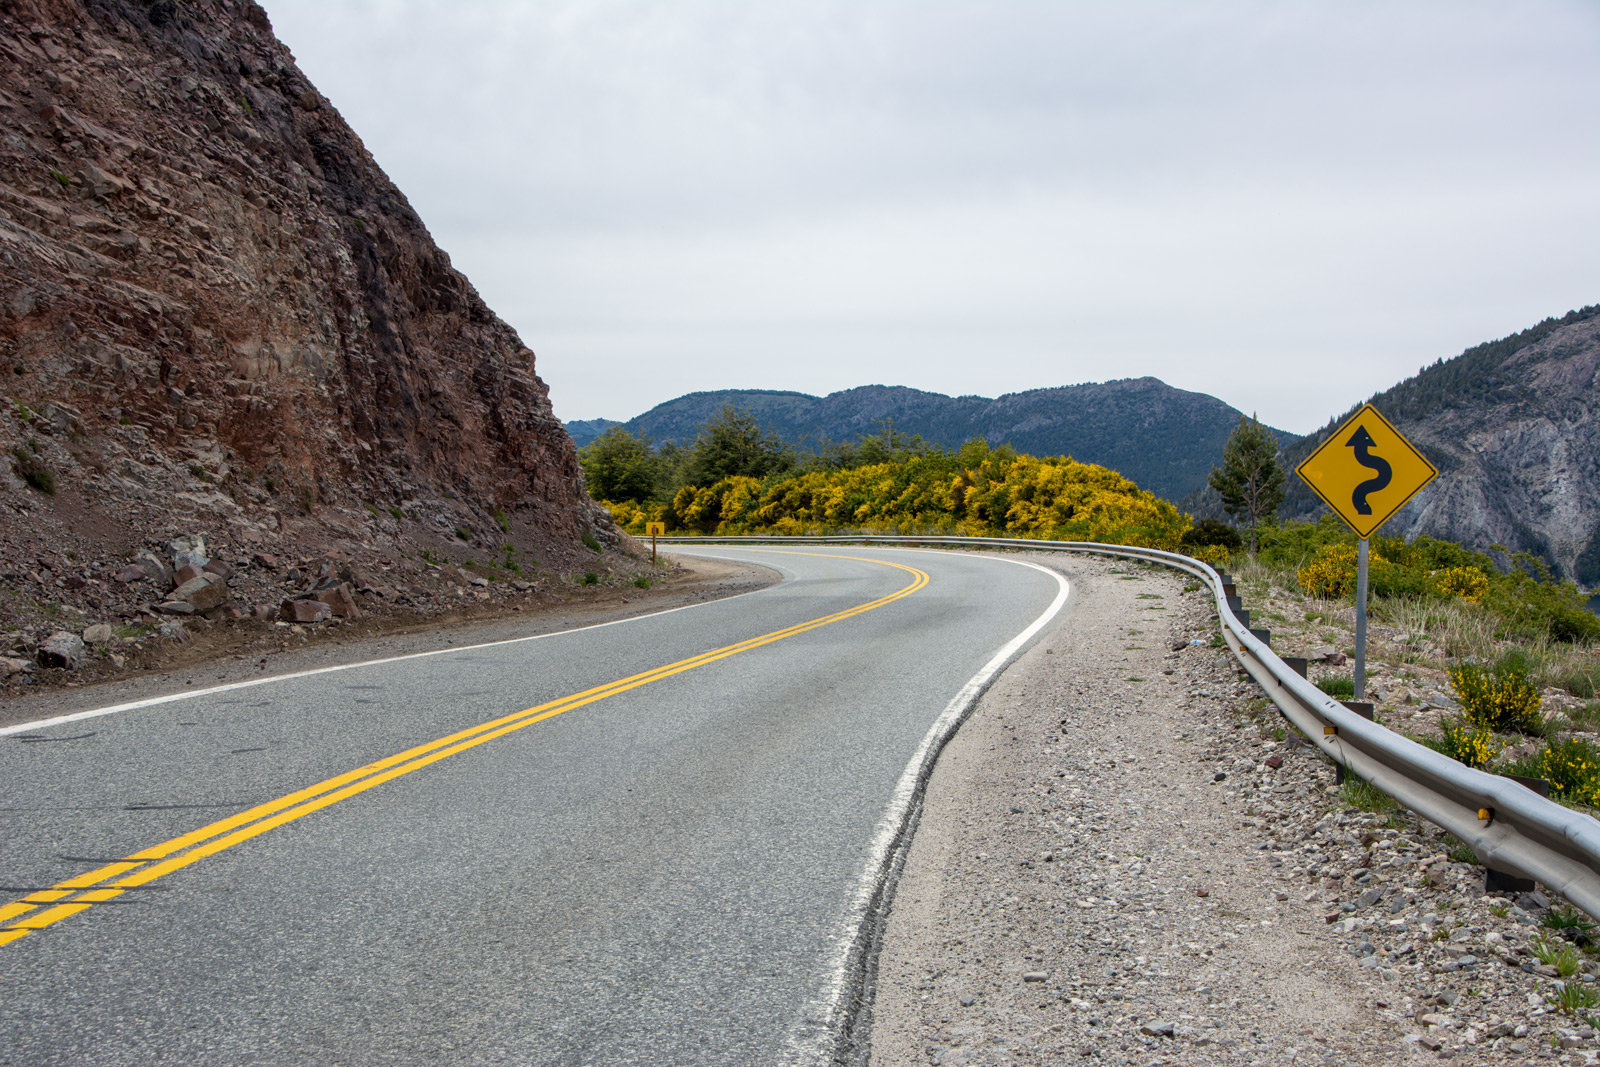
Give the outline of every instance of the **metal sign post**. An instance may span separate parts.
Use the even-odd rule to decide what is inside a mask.
[[[654,566],[657,561],[657,550],[656,537],[666,534],[665,522],[646,522],[646,533],[651,539],[651,561]]]
[[[1352,415],[1297,467],[1297,473],[1358,536],[1354,678],[1354,701],[1364,701],[1367,616],[1369,537],[1438,473],[1436,468],[1369,403]]]
[[[1357,575],[1353,701],[1365,701],[1365,674],[1368,576],[1368,538],[1358,538],[1358,568]]]

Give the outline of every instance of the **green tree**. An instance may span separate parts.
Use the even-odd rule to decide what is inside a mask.
[[[645,503],[656,495],[662,472],[660,459],[647,438],[636,437],[622,426],[613,426],[602,435],[579,450],[579,460],[584,472],[590,495],[598,501]]]
[[[1253,417],[1246,419],[1242,414],[1239,423],[1226,444],[1222,466],[1211,471],[1207,483],[1221,495],[1224,510],[1232,517],[1248,524],[1250,531],[1250,553],[1256,553],[1258,526],[1275,524],[1278,509],[1284,498],[1284,473],[1277,460],[1278,445],[1275,437]]]
[[[686,459],[683,480],[689,485],[708,486],[726,478],[740,475],[761,478],[791,469],[795,464],[793,453],[775,434],[763,428],[753,416],[726,404],[717,415],[704,424]]]

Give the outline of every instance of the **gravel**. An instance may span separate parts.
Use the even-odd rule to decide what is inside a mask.
[[[887,922],[870,1010],[871,1062],[877,1065],[1059,1063],[1167,1064],[1532,1063],[1591,1064],[1600,1059],[1592,1008],[1569,1015],[1552,1003],[1564,982],[1600,1001],[1594,960],[1572,944],[1568,979],[1530,953],[1534,944],[1569,947],[1547,923],[1564,905],[1546,890],[1506,897],[1484,895],[1482,869],[1452,858],[1450,840],[1408,811],[1362,811],[1334,782],[1334,768],[1293,732],[1211,637],[1217,630],[1211,601],[1181,575],[1131,564],[1039,555],[1073,579],[1073,601],[1060,620],[991,690],[939,760]]]

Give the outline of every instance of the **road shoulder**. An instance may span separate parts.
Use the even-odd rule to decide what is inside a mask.
[[[1195,1064],[1405,1062],[1447,1054],[1457,1063],[1492,1063],[1556,1055],[1562,1041],[1594,1042],[1533,1008],[1544,978],[1526,973],[1515,942],[1530,929],[1491,912],[1473,868],[1446,860],[1429,828],[1346,809],[1332,785],[1332,769],[1263,712],[1258,692],[1208,640],[1216,628],[1209,604],[1182,576],[1136,565],[1080,559],[1051,561],[1074,582],[1070,609],[990,691],[938,761],[892,907],[876,972],[870,1029],[872,1065],[1122,1063]]]

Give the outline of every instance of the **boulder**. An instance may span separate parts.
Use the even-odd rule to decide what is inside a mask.
[[[196,611],[205,612],[220,606],[228,599],[228,590],[226,580],[217,575],[197,570],[197,574],[183,583],[172,592],[170,600],[188,602]]]
[[[115,576],[116,581],[123,584],[130,584],[137,581],[147,580],[151,577],[143,567],[130,564],[120,569]]]
[[[151,581],[155,582],[162,589],[171,589],[175,584],[173,571],[167,564],[148,551],[141,551],[135,558],[135,565],[139,567]]]
[[[187,564],[177,569],[174,574],[174,579],[180,586],[207,572],[205,572],[202,568],[191,564]]]
[[[0,680],[8,679],[14,675],[31,671],[34,665],[31,661],[8,656],[0,656]]]
[[[161,637],[179,643],[186,643],[192,638],[182,621],[174,619],[160,624],[156,632]]]
[[[112,629],[108,624],[98,623],[88,627],[83,631],[82,638],[87,645],[96,645],[108,643],[112,637]]]
[[[167,601],[156,606],[156,612],[167,615],[187,616],[195,614],[196,610],[193,605],[183,601]]]
[[[171,553],[174,569],[190,566],[197,568],[203,568],[209,559],[204,537],[200,535],[193,535],[186,537],[174,538],[167,543]]]
[[[86,648],[83,640],[77,635],[64,631],[59,631],[52,634],[40,644],[37,655],[37,659],[40,665],[49,668],[76,670],[81,668],[85,662]]]
[[[332,607],[323,600],[285,600],[280,607],[280,617],[286,621],[298,623],[311,623],[325,621],[332,617]]]
[[[317,592],[315,599],[328,604],[334,615],[343,618],[353,619],[360,618],[362,614],[354,599],[353,591],[348,583],[342,582],[333,587]]]

